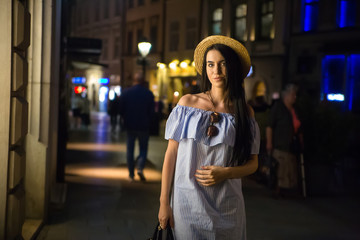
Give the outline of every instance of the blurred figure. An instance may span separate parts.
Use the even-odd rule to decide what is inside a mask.
[[[81,117],[80,115],[81,111],[81,107],[82,103],[81,96],[79,94],[75,94],[75,97],[71,98],[71,105],[73,120],[73,127],[75,128],[79,128],[81,125]]]
[[[299,144],[298,137],[301,124],[295,112],[294,105],[296,100],[297,86],[293,84],[288,84],[282,92],[282,96],[280,100],[275,102],[271,109],[268,126],[266,129],[266,141],[267,139],[266,147],[268,152],[276,161],[277,166],[276,171],[277,183],[275,187],[275,197],[284,196],[285,193],[293,193],[298,190],[298,171],[297,156]]]
[[[80,114],[82,126],[86,129],[87,129],[90,124],[90,102],[86,94],[85,96],[81,98],[81,107]]]
[[[258,162],[259,166],[255,174],[256,180],[262,183],[266,184],[270,186],[271,185],[270,176],[270,164],[269,159],[266,148],[266,130],[268,118],[270,110],[270,107],[266,101],[266,87],[264,81],[259,81],[255,83],[252,92],[252,98],[247,102],[253,109],[255,114],[255,118],[259,126],[260,130],[260,149],[258,157]]]
[[[110,117],[111,129],[112,132],[116,130],[117,124],[117,118],[119,114],[119,97],[115,92],[115,96],[114,99],[110,100],[108,106],[108,113]]]
[[[134,181],[134,170],[135,166],[134,159],[134,152],[135,140],[138,139],[139,143],[140,154],[138,158],[138,166],[137,173],[142,181],[146,181],[143,171],[146,162],[150,127],[154,112],[154,96],[151,91],[144,87],[145,83],[143,75],[140,73],[135,73],[133,83],[135,85],[127,89],[121,94],[120,99],[119,111],[124,121],[124,126],[127,133],[127,161],[130,181]]]
[[[150,133],[152,135],[158,136],[160,133],[160,123],[163,119],[163,112],[164,104],[162,100],[158,98],[156,102],[155,100],[154,112],[151,124]]]

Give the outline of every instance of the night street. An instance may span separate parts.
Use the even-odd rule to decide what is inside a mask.
[[[44,226],[36,240],[95,239],[115,239],[134,240],[150,238],[157,221],[158,202],[160,191],[160,171],[167,142],[163,138],[164,123],[162,124],[160,136],[151,137],[149,145],[148,163],[144,173],[148,181],[142,184],[137,177],[131,184],[127,179],[128,175],[125,156],[125,133],[117,131],[110,132],[109,117],[103,113],[92,113],[92,124],[89,130],[79,129],[70,132],[66,156],[66,174],[67,192],[65,205],[52,205],[48,224]],[[269,189],[249,179],[245,179],[243,189],[247,214],[247,236],[249,240],[310,239],[360,239],[359,217],[360,211],[358,198],[336,196],[330,197],[309,197],[305,199],[274,199]]]

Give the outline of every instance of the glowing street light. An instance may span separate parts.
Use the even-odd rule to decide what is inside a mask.
[[[146,70],[146,57],[149,53],[152,45],[150,44],[152,43],[144,41],[139,43],[138,44],[138,49],[142,57],[142,60],[141,58],[140,62],[143,68],[143,73],[145,79],[146,76],[145,72]]]

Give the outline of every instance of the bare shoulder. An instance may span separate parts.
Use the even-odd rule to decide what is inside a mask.
[[[247,104],[249,112],[249,114],[251,117],[255,117],[255,114],[253,108],[248,104]]]
[[[179,105],[191,107],[198,107],[204,99],[204,93],[200,93],[196,94],[187,94],[180,98],[179,102],[178,103]]]

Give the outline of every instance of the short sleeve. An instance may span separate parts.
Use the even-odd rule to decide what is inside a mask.
[[[181,135],[183,126],[183,122],[184,114],[181,108],[175,107],[171,112],[168,118],[166,123],[165,134],[165,139],[167,140],[172,139],[178,142],[180,142],[181,138]]]
[[[211,112],[201,109],[177,105],[170,114],[168,119],[166,123],[165,134],[165,139],[172,139],[179,142],[183,139],[192,139],[197,142],[200,142],[205,145],[209,146],[213,146],[223,143],[234,147],[235,136],[234,117],[229,114],[221,113],[221,117],[220,122],[216,123],[216,127],[217,127],[219,131],[218,135],[211,137],[207,136],[206,132],[210,122],[210,118]]]

